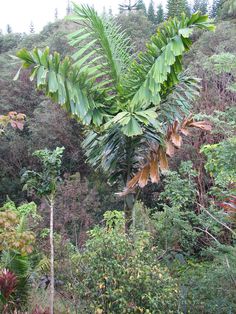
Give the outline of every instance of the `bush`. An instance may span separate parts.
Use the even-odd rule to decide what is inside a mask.
[[[236,259],[235,248],[228,247],[227,252],[221,252],[217,249],[215,259],[210,262],[202,262],[190,261],[178,272],[181,274],[180,279],[182,284],[183,298],[186,310],[186,312],[194,314],[203,313],[211,314],[219,313],[223,314],[236,313],[235,289],[236,281],[236,274],[235,267]]]
[[[124,223],[118,211],[116,216],[107,214],[106,217],[109,222],[107,226],[103,228],[99,227],[94,228],[90,233],[90,237],[86,244],[85,250],[80,254],[75,255],[72,259],[72,266],[71,291],[79,302],[80,311],[86,313],[176,313],[178,306],[178,289],[176,284],[170,275],[167,269],[159,264],[156,259],[155,249],[151,244],[150,234],[146,232],[132,232],[128,237],[124,232]],[[112,218],[114,223],[111,222]]]

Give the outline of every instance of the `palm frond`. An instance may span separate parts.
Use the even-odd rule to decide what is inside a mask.
[[[96,93],[93,89],[93,82],[88,81],[88,77],[86,73],[78,69],[73,63],[71,59],[67,57],[62,60],[58,53],[50,54],[49,47],[42,51],[36,48],[31,53],[25,49],[20,50],[17,54],[17,57],[22,60],[22,68],[32,68],[30,79],[36,81],[37,88],[45,91],[46,95],[50,97],[55,102],[62,106],[68,112],[84,124],[94,123],[96,125],[102,122],[105,113],[100,103],[99,99],[103,93],[96,90]],[[95,112],[95,118],[93,115]]]
[[[189,50],[192,43],[189,37],[192,34],[193,28],[210,29],[215,28],[208,19],[208,16],[202,16],[200,12],[195,12],[190,18],[183,14],[180,20],[176,18],[171,19],[166,22],[158,29],[156,34],[152,36],[151,41],[147,46],[147,51],[139,55],[138,59],[133,62],[126,77],[123,82],[123,86],[126,100],[129,99],[133,108],[142,106],[142,108],[148,107],[151,104],[158,106],[165,95],[169,93],[169,89],[173,88],[179,81],[179,75],[182,70],[182,57],[183,53]]]
[[[106,87],[111,88],[111,83],[115,83],[115,87],[118,86],[122,76],[125,72],[131,61],[130,48],[130,43],[124,31],[122,31],[120,26],[113,20],[105,17],[100,17],[94,9],[86,5],[79,5],[74,4],[74,15],[70,19],[75,22],[81,24],[81,29],[69,35],[71,45],[79,48],[79,50],[72,56],[77,66],[82,67],[87,71],[91,80],[95,81],[102,77],[102,88]]]
[[[153,183],[158,183],[160,179],[160,173],[163,171],[168,170],[168,157],[173,157],[176,150],[180,148],[182,144],[182,135],[191,135],[189,129],[196,128],[205,131],[211,131],[211,125],[206,121],[195,121],[192,116],[185,118],[181,123],[176,119],[173,124],[169,125],[164,141],[165,142],[157,141],[151,143],[148,148],[146,142],[146,149],[143,150],[144,152],[143,156],[139,165],[139,169],[132,178],[127,184],[123,192],[117,194],[124,196],[132,192],[138,186],[141,188],[143,188],[148,184],[149,180]]]
[[[2,256],[1,259],[2,264],[3,263],[4,267],[8,269],[14,273],[16,275],[17,279],[17,285],[16,290],[14,293],[14,299],[17,300],[21,300],[22,305],[26,303],[29,292],[30,287],[29,282],[29,278],[31,270],[31,264],[29,259],[28,256],[24,256],[18,253],[14,252],[5,251]]]
[[[82,145],[88,162],[95,170],[101,170],[109,177],[109,181],[114,183],[117,179],[121,178],[126,183],[127,162],[130,162],[130,175],[140,165],[142,153],[147,150],[147,146],[163,144],[163,134],[157,132],[155,128],[150,126],[145,127],[142,135],[131,138],[126,136],[122,131],[122,127],[116,124],[113,124],[102,134],[91,131],[88,133]],[[127,161],[127,156],[129,156],[129,161]]]
[[[188,73],[181,73],[179,76],[179,82],[171,89],[169,89],[168,93],[162,100],[159,108],[157,109],[158,119],[163,122],[163,125],[167,128],[169,124],[173,123],[175,119],[181,120],[183,116],[188,116],[196,99],[199,95],[200,89],[200,80],[194,77],[188,76]]]

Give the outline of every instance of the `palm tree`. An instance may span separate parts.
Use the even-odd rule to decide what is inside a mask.
[[[197,80],[188,76],[182,69],[182,55],[191,48],[190,36],[195,28],[210,30],[215,29],[207,17],[198,12],[189,17],[183,14],[181,18],[173,18],[164,23],[151,38],[146,50],[135,57],[131,54],[131,45],[129,40],[116,22],[110,18],[100,17],[92,7],[74,5],[74,15],[71,19],[80,25],[79,30],[70,35],[70,44],[78,48],[75,54],[62,60],[57,52],[51,55],[48,47],[43,52],[36,48],[31,53],[24,48],[16,54],[22,61],[22,68],[32,68],[30,79],[36,79],[37,89],[43,89],[50,98],[68,111],[72,116],[85,126],[86,135],[83,145],[88,162],[97,170],[102,169],[111,182],[122,181],[126,187],[133,175],[140,167],[143,162],[143,157],[147,158],[154,149],[159,156],[156,160],[156,172],[160,158],[162,165],[166,155],[166,133],[168,128],[176,119],[180,119],[188,114],[194,97],[198,89]],[[137,194],[136,184],[129,184],[132,188],[124,193],[124,207],[127,231],[132,221],[132,210]],[[158,176],[151,176],[152,182],[158,182]]]

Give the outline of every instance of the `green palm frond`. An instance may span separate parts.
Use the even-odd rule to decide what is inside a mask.
[[[126,184],[127,176],[126,178],[127,163],[130,163],[130,174],[132,174],[134,170],[140,166],[140,154],[144,152],[149,147],[152,145],[159,145],[162,141],[164,134],[156,132],[156,129],[150,126],[145,126],[143,129],[143,134],[132,138],[125,136],[120,125],[113,124],[102,134],[91,131],[87,134],[82,146],[85,152],[87,158],[87,162],[97,171],[102,170],[109,177],[109,181],[113,183],[117,181],[121,177]],[[129,156],[129,160],[127,160],[127,156]]]
[[[179,82],[171,89],[170,89],[168,94],[163,98],[159,108],[157,109],[158,119],[163,122],[163,125],[168,125],[173,123],[175,119],[181,120],[183,116],[189,116],[192,105],[196,99],[199,95],[200,87],[200,80],[194,77],[189,76],[187,73],[181,73],[179,76]]]
[[[133,62],[126,77],[123,82],[125,98],[131,100],[131,105],[133,108],[138,107],[144,108],[150,106],[150,104],[159,105],[163,98],[179,81],[179,75],[182,70],[182,57],[184,53],[189,50],[192,43],[189,37],[192,33],[194,27],[205,29],[211,29],[215,27],[208,21],[208,16],[202,16],[200,12],[195,12],[190,18],[183,14],[181,19],[173,18],[164,23],[158,30],[156,34],[152,36],[151,41],[147,46],[147,51],[139,55],[138,59]]]
[[[96,169],[102,168],[113,181],[120,175],[126,180],[127,172],[131,173],[139,165],[138,158],[149,146],[162,144],[168,126],[176,119],[188,115],[194,98],[198,92],[198,81],[182,73],[182,58],[185,52],[189,50],[192,43],[190,37],[194,28],[210,30],[214,28],[207,16],[203,16],[198,11],[189,18],[183,14],[180,19],[176,18],[171,19],[164,23],[152,37],[146,51],[142,53],[134,61],[130,53],[130,46],[129,41],[116,23],[110,19],[100,17],[92,7],[74,5],[74,16],[70,18],[80,26],[79,30],[70,35],[70,43],[79,49],[72,57],[61,60],[58,54],[50,55],[48,48],[43,53],[36,49],[32,52],[23,50],[18,53],[18,57],[23,61],[23,67],[32,67],[31,79],[36,78],[37,86],[46,90],[46,94],[63,107],[85,125],[90,125],[90,131],[87,135],[83,144],[89,162]]]
[[[94,9],[86,5],[78,6],[74,4],[74,15],[70,19],[77,23],[81,23],[81,28],[69,36],[71,45],[80,48],[72,57],[75,61],[75,65],[88,73],[90,79],[94,81],[102,78],[102,81],[96,84],[96,88],[107,88],[111,89],[111,83],[113,83],[115,88],[118,86],[122,76],[125,72],[131,61],[130,48],[130,43],[124,31],[122,31],[120,26],[116,24],[114,20],[104,17],[100,17]]]
[[[67,57],[62,60],[58,53],[50,54],[49,47],[42,51],[36,48],[31,53],[25,49],[20,50],[17,54],[17,57],[23,61],[22,66],[24,68],[32,68],[30,79],[36,81],[37,88],[45,91],[46,95],[50,97],[55,102],[63,107],[71,114],[84,124],[89,124],[91,123],[97,125],[102,123],[105,113],[102,106],[100,104],[100,98],[103,98],[103,92],[95,91],[93,89],[93,82],[89,81],[88,76],[85,72],[81,72],[77,67],[73,65],[71,58]],[[18,75],[14,78],[17,79]]]

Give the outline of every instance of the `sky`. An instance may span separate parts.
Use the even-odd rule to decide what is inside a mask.
[[[0,28],[5,34],[7,24],[9,24],[14,32],[29,32],[31,22],[33,22],[35,30],[39,31],[49,22],[53,22],[55,18],[55,10],[57,7],[58,13],[58,17],[61,18],[65,17],[68,0],[0,0]],[[118,5],[124,2],[126,0],[74,0],[75,3],[85,3],[93,5],[98,11],[102,12],[104,5],[108,10],[110,6],[115,14],[117,11]],[[161,2],[164,4],[166,0],[155,0],[156,5]],[[148,6],[149,0],[145,0],[145,2]]]

